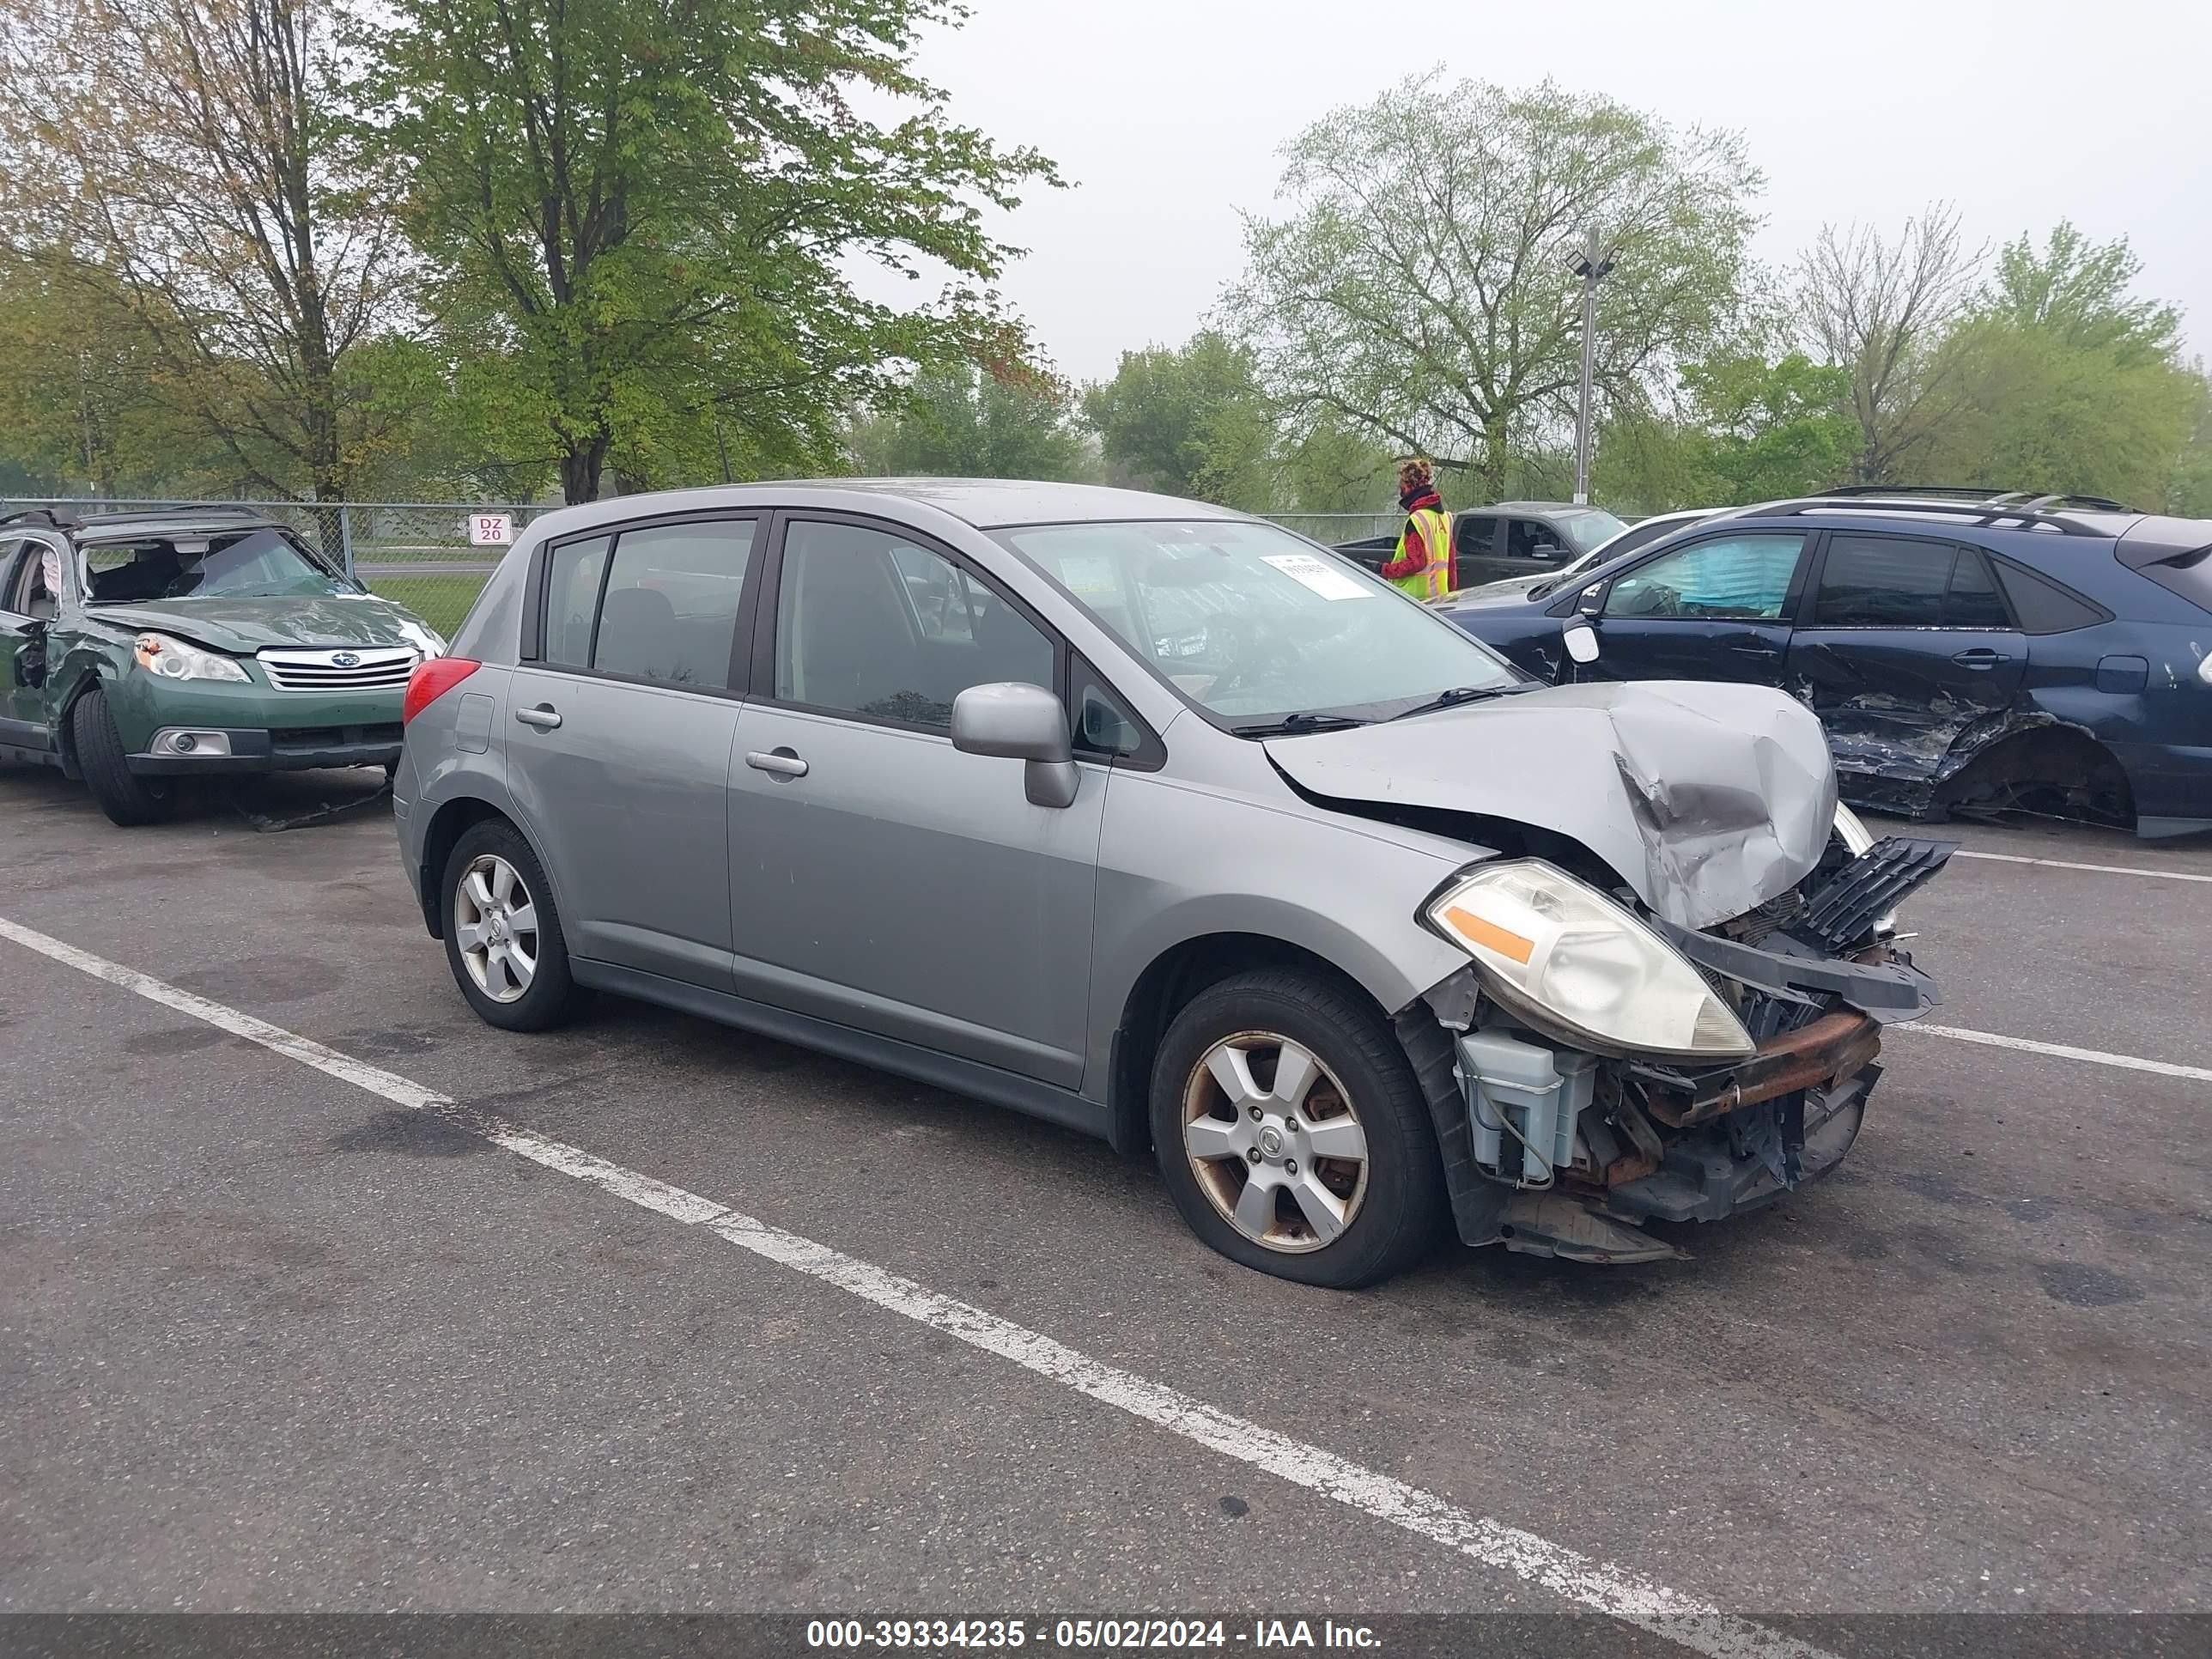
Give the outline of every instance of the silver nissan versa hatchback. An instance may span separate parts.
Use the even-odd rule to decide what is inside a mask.
[[[549,514],[507,554],[452,645],[409,685],[395,805],[406,870],[463,994],[487,1023],[523,1031],[559,1022],[582,987],[649,1000],[1030,1112],[1157,1158],[1176,1206],[1207,1244],[1247,1266],[1315,1284],[1352,1287],[1406,1268],[1451,1224],[1463,1242],[1605,1262],[1679,1255],[1645,1224],[1724,1219],[1827,1173],[1853,1143],[1866,1110],[1883,1023],[1920,1014],[1937,999],[1893,939],[1896,905],[1944,863],[1947,843],[1871,837],[1842,808],[1818,720],[1779,690],[1728,684],[1540,684],[1360,568],[1271,525],[1196,502],[1072,485],[929,480],[760,485],[629,497]]]

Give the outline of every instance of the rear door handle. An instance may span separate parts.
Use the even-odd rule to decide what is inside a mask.
[[[1972,669],[1985,671],[2012,660],[2008,655],[1984,647],[1978,647],[1957,653],[1952,659],[1956,663]]]
[[[748,766],[781,777],[797,778],[808,775],[809,764],[787,748],[770,752],[749,752],[744,758]]]
[[[1778,648],[1762,645],[1736,645],[1727,647],[1734,653],[1751,657],[1769,659],[1778,657],[1781,654]]]
[[[562,726],[562,716],[549,705],[541,704],[534,707],[515,708],[514,714],[517,720],[539,729],[550,731]]]

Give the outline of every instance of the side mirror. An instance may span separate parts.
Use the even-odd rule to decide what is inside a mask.
[[[1024,761],[1024,792],[1030,804],[1060,809],[1073,805],[1079,785],[1066,709],[1054,693],[1019,681],[971,686],[957,695],[952,708],[951,733],[954,749],[964,753]]]
[[[1600,654],[1600,644],[1595,629],[1584,621],[1575,621],[1563,629],[1563,640],[1569,656],[1576,664],[1585,665],[1595,661]]]

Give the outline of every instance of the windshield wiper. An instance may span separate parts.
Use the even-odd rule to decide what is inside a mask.
[[[1276,721],[1254,723],[1231,726],[1231,734],[1247,738],[1293,735],[1356,727],[1367,722],[1348,716],[1305,712],[1289,714]]]
[[[1431,699],[1390,717],[1394,721],[1492,697],[1515,694],[1535,688],[1536,681],[1510,681],[1486,687],[1462,687],[1448,689]]]

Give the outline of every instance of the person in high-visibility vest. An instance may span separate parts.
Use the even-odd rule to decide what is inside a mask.
[[[1393,559],[1382,567],[1380,574],[1404,592],[1425,602],[1437,602],[1455,592],[1452,540],[1452,516],[1444,509],[1435,484],[1431,463],[1417,458],[1401,465],[1398,475],[1401,506],[1407,515]]]

